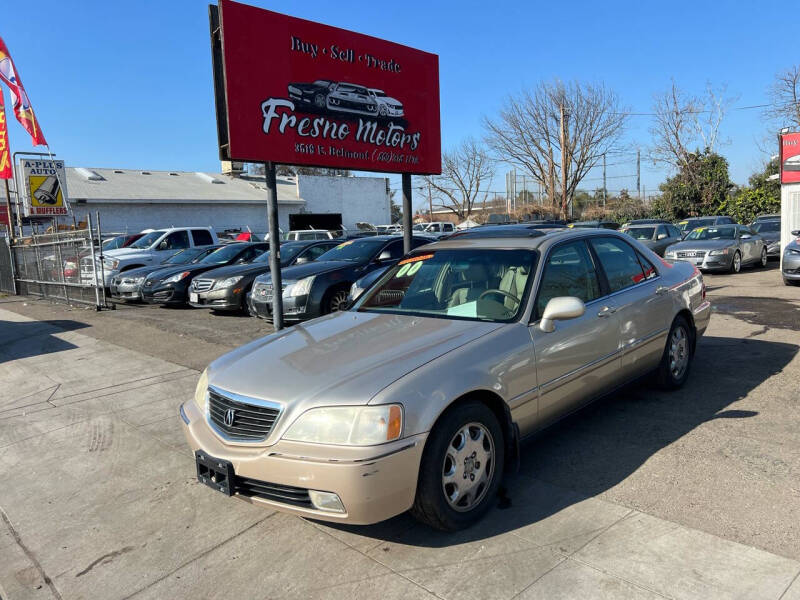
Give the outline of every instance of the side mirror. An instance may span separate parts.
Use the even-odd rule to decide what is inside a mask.
[[[752,236],[749,234],[741,234],[740,237],[742,239],[750,239]]]
[[[296,259],[295,263],[296,265],[305,264],[311,261],[308,257],[301,256]]]
[[[800,237],[800,230],[795,230],[790,232],[792,236],[799,237]]]
[[[381,252],[381,254],[377,257],[376,262],[378,263],[382,263],[391,260],[392,258],[391,252],[389,250],[385,250]]]
[[[552,298],[547,304],[540,322],[539,326],[542,331],[549,333],[555,331],[555,320],[567,320],[577,318],[581,316],[585,313],[585,306],[582,300],[576,297],[566,296]]]
[[[167,250],[168,248],[168,244],[166,240],[163,241],[158,244],[157,249],[159,250]]]
[[[666,233],[661,233],[657,235],[657,240],[662,240],[667,238],[668,237]]]

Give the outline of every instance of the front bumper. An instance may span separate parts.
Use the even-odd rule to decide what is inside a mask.
[[[781,268],[783,277],[788,280],[793,281],[800,281],[800,255],[794,255],[784,254]]]
[[[671,254],[666,256],[666,258],[681,261],[687,262],[695,266],[701,271],[725,271],[730,270],[733,258],[733,253],[711,256],[706,253],[703,257],[680,257]]]
[[[111,279],[109,287],[112,298],[127,301],[140,301],[142,297],[141,292],[142,282],[135,283],[131,281],[127,281],[122,277],[115,277]]]
[[[166,285],[155,286],[148,289],[143,287],[141,291],[142,300],[149,304],[187,304],[187,294],[185,288],[178,288],[171,284]]]
[[[287,297],[283,296],[283,318],[285,322],[305,321],[320,316],[319,311],[314,311],[308,294],[303,296]],[[251,315],[273,322],[273,312],[272,297],[258,292],[251,293],[248,298],[248,307]]]
[[[181,407],[182,427],[187,441],[193,452],[200,450],[213,457],[231,462],[237,478],[256,482],[257,486],[265,487],[271,485],[291,488],[294,495],[308,489],[338,494],[344,507],[345,513],[336,513],[262,497],[239,490],[235,495],[241,499],[305,517],[335,522],[345,522],[355,524],[374,524],[406,511],[412,506],[416,492],[418,472],[427,432],[384,445],[369,447],[347,447],[280,441],[270,446],[244,445],[227,445],[209,428],[204,416],[192,399]]]
[[[242,307],[241,298],[241,288],[232,287],[204,292],[193,292],[189,290],[190,293],[197,293],[197,300],[192,302],[192,296],[190,295],[189,305],[198,308],[204,308],[218,310],[237,310]],[[240,293],[234,293],[234,289],[239,289]]]

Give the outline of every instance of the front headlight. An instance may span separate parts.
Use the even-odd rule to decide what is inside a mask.
[[[111,259],[111,260],[106,259],[102,262],[104,262],[104,266],[109,269],[116,269],[119,265],[119,260],[115,259]]]
[[[294,297],[306,295],[310,293],[311,287],[316,276],[311,276],[297,281],[287,287],[283,291],[283,295],[289,297]]]
[[[232,287],[242,279],[242,276],[233,276],[235,277],[230,277],[219,282],[216,286],[218,288],[223,288]]]
[[[729,248],[725,248],[723,249],[712,250],[709,252],[709,256],[713,256],[724,255],[728,254],[729,250]]]
[[[188,271],[183,271],[185,272],[178,273],[165,279],[162,283],[166,284],[167,283],[174,283],[179,281],[183,279],[191,273]]]
[[[357,446],[382,444],[399,438],[402,431],[402,408],[400,404],[375,406],[349,406],[316,408],[303,413],[289,428],[282,438],[287,440],[326,444],[349,445]]]
[[[208,384],[208,372],[205,368],[198,381],[194,396],[195,403],[204,413],[206,400]]]

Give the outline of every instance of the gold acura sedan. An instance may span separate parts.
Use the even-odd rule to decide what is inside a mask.
[[[179,408],[186,437],[195,454],[198,480],[225,494],[311,518],[360,524],[374,523],[409,510],[422,521],[442,530],[458,530],[478,520],[492,506],[506,466],[516,460],[520,441],[637,377],[650,376],[664,388],[677,388],[686,381],[697,338],[707,327],[710,311],[701,274],[689,263],[665,261],[630,237],[613,231],[585,229],[527,232],[531,237],[457,238],[420,247],[389,269],[348,308],[256,340],[215,360],[201,376],[194,398]]]

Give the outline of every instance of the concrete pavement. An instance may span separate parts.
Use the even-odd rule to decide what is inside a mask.
[[[0,576],[1,599],[34,598],[492,598],[800,598],[800,440],[796,382],[800,374],[797,332],[776,322],[767,327],[732,313],[716,313],[702,342],[687,387],[669,394],[638,384],[566,421],[526,447],[520,472],[506,477],[504,497],[484,521],[467,531],[449,535],[431,531],[404,515],[372,527],[333,526],[276,513],[222,496],[195,482],[193,459],[178,428],[177,405],[193,393],[197,375],[194,347],[205,358],[226,350],[227,343],[188,334],[182,339],[134,318],[0,302]],[[718,295],[716,302],[740,297]]]

